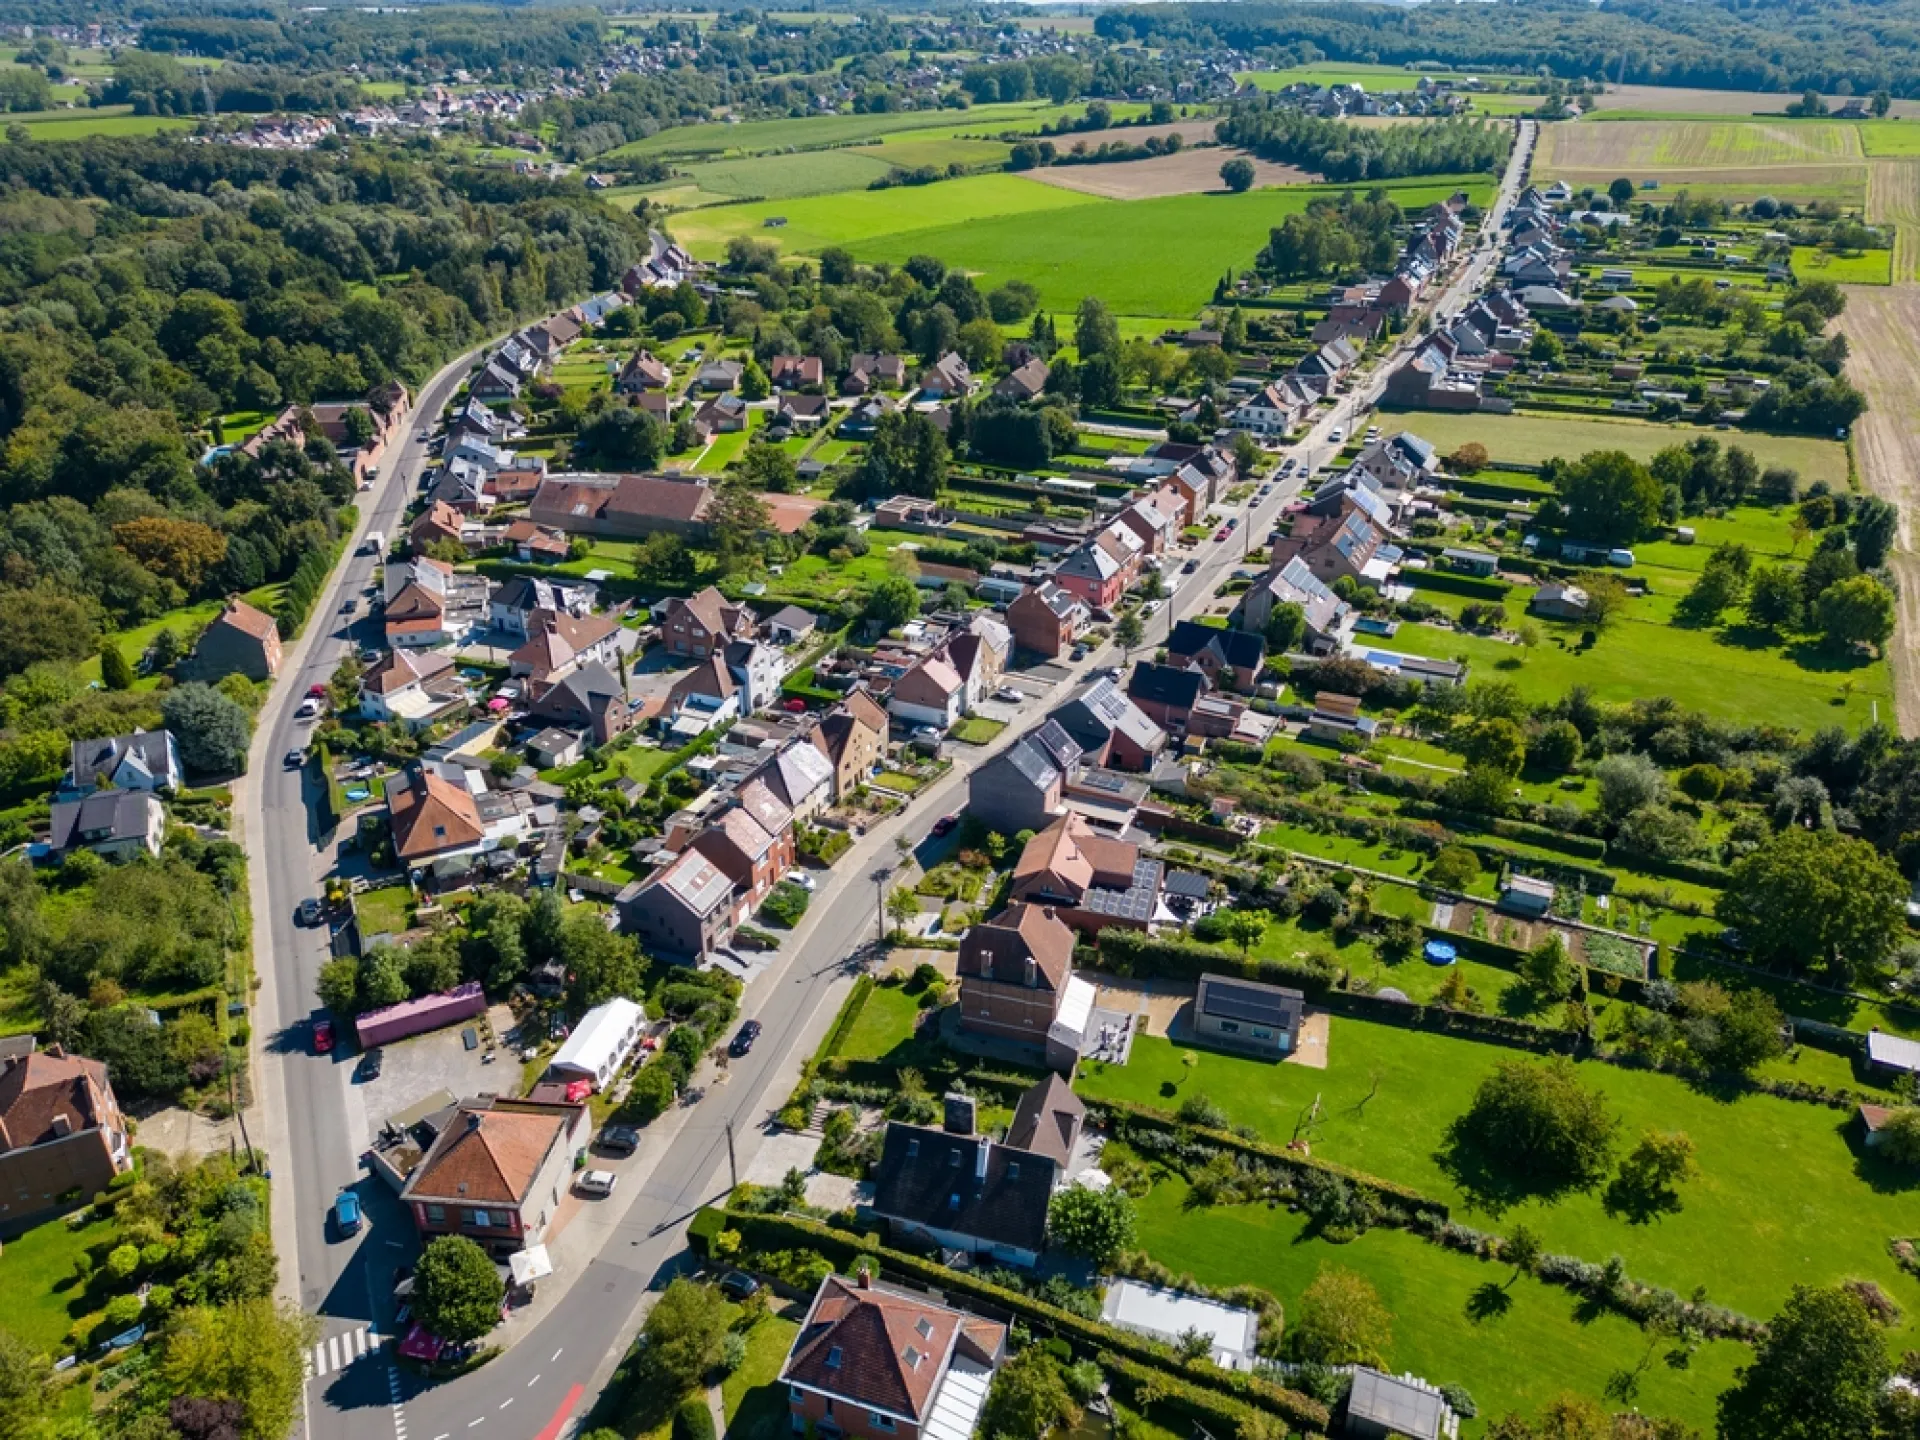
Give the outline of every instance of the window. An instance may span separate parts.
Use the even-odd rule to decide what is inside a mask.
[[[906,1153],[909,1158],[917,1157],[919,1150],[919,1140],[916,1138],[910,1138],[907,1145]]]
[[[878,1412],[869,1412],[868,1419],[869,1425],[873,1430],[890,1433],[896,1430],[895,1422],[891,1417]]]
[[[1254,1027],[1251,1032],[1253,1038],[1263,1040],[1271,1039],[1273,1033],[1269,1028],[1261,1027]]]
[[[476,1228],[488,1228],[491,1222],[491,1218],[488,1211],[483,1210],[469,1210],[467,1213],[468,1223]]]
[[[961,1198],[960,1194],[956,1191],[950,1195],[948,1207],[950,1211],[956,1211],[960,1208]]]
[[[434,1224],[443,1223],[445,1219],[445,1206],[437,1204],[428,1204],[426,1208],[428,1222]]]
[[[789,1386],[789,1398],[792,1405],[799,1406],[805,1404],[805,1392],[796,1386]]]
[[[1222,1033],[1233,1034],[1237,1034],[1239,1030],[1238,1022],[1226,1021],[1220,1021],[1217,1026]]]
[[[957,1167],[960,1163],[961,1156],[957,1147],[949,1150],[948,1165]]]
[[[826,1366],[830,1369],[839,1369],[842,1363],[843,1353],[841,1347],[835,1346],[830,1349],[826,1359]]]
[[[1020,1168],[1018,1162],[1010,1162],[1007,1167],[1007,1179],[1018,1179],[1020,1172]]]

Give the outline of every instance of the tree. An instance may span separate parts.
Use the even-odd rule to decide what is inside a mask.
[[[1801,584],[1798,574],[1788,565],[1775,565],[1758,568],[1749,579],[1745,610],[1747,620],[1756,627],[1775,632],[1798,628],[1801,615]]]
[[[1267,915],[1256,910],[1230,909],[1218,913],[1219,929],[1224,938],[1238,947],[1244,960],[1252,946],[1265,935],[1269,922]]]
[[[1751,1362],[1736,1371],[1734,1384],[1719,1397],[1717,1432],[1721,1440],[1745,1440],[1763,1435],[1770,1440],[1858,1440],[1877,1434],[1876,1414],[1893,1367],[1879,1326],[1861,1299],[1845,1287],[1817,1289],[1797,1285],[1758,1343]]]
[[[731,574],[759,561],[763,555],[762,538],[770,524],[770,513],[751,485],[731,476],[715,489],[707,514],[707,521],[723,574]]]
[[[1529,764],[1542,769],[1557,772],[1569,772],[1580,760],[1583,750],[1583,743],[1579,729],[1569,721],[1563,719],[1544,724],[1528,741],[1527,760]]]
[[[678,1396],[700,1383],[719,1365],[731,1319],[727,1301],[716,1288],[676,1277],[656,1302],[644,1325],[646,1374],[666,1395]]]
[[[1448,465],[1460,474],[1471,475],[1485,468],[1489,462],[1489,453],[1484,445],[1478,442],[1466,442],[1457,448],[1447,459]]]
[[[1885,563],[1898,533],[1898,509],[1891,503],[1874,496],[1864,496],[1856,499],[1849,527],[1853,542],[1856,562],[1862,571],[1873,571]]]
[[[1135,1218],[1131,1197],[1116,1185],[1099,1191],[1076,1185],[1056,1192],[1049,1207],[1048,1228],[1049,1236],[1067,1252],[1084,1257],[1102,1272],[1106,1271],[1135,1242]]]
[[[1536,994],[1549,998],[1565,997],[1571,988],[1574,976],[1574,966],[1558,934],[1549,934],[1525,953],[1520,966],[1521,973]]]
[[[1286,655],[1298,646],[1305,633],[1305,615],[1302,606],[1291,602],[1282,602],[1274,605],[1267,624],[1265,635],[1270,655]]]
[[[1870,112],[1876,118],[1884,118],[1890,111],[1893,98],[1890,91],[1884,88],[1879,88],[1872,92],[1870,98]]]
[[[1531,1273],[1544,1253],[1544,1247],[1539,1237],[1524,1224],[1520,1224],[1501,1242],[1500,1257],[1503,1262],[1514,1266],[1514,1273],[1508,1283],[1509,1288],[1524,1274]]]
[[[664,451],[665,437],[661,424],[647,412],[622,404],[612,406],[580,427],[571,454],[576,465],[613,471],[643,471],[657,468]]]
[[[1571,1062],[1562,1056],[1539,1062],[1516,1059],[1500,1060],[1481,1082],[1468,1112],[1454,1124],[1452,1136],[1456,1152],[1474,1152],[1469,1158],[1527,1182],[1531,1189],[1583,1188],[1598,1180],[1610,1163],[1618,1125],[1601,1095],[1582,1086]]]
[[[899,576],[888,576],[878,583],[869,597],[865,610],[865,617],[883,631],[891,630],[903,624],[918,612],[918,591],[912,580]]]
[[[1563,467],[1559,479],[1559,497],[1568,514],[1571,529],[1579,539],[1626,545],[1653,531],[1661,522],[1662,486],[1645,465],[1621,451],[1594,451]]]
[[[1772,837],[1735,863],[1717,906],[1718,918],[1739,930],[1752,951],[1763,960],[1783,963],[1797,971],[1819,970],[1832,982],[1846,984],[1856,975],[1873,970],[1905,934],[1905,904],[1909,888],[1895,863],[1866,840],[1832,831],[1792,827]]]
[[[175,736],[183,765],[189,770],[218,776],[244,770],[251,728],[247,714],[238,704],[212,687],[197,682],[178,686],[166,693],[161,709],[166,726]]]
[[[1618,825],[1629,814],[1645,806],[1664,803],[1667,797],[1667,781],[1664,773],[1650,757],[1633,752],[1624,752],[1604,757],[1594,768],[1599,812],[1603,819]]]
[[[1075,345],[1082,364],[1093,356],[1117,353],[1121,344],[1117,322],[1108,307],[1096,297],[1088,296],[1082,300],[1076,313],[1075,330]]]
[[[1698,1175],[1694,1144],[1685,1132],[1648,1132],[1620,1164],[1619,1172],[1607,1191],[1607,1207],[1642,1219],[1659,1212],[1673,1213],[1680,1208],[1677,1187]]]
[[[1908,1106],[1896,1110],[1881,1124],[1877,1149],[1881,1158],[1892,1164],[1909,1167],[1920,1166],[1920,1108]]]
[[[1625,609],[1630,599],[1622,580],[1610,575],[1587,573],[1578,577],[1578,583],[1588,596],[1584,622],[1596,632],[1605,631]]]
[[[103,643],[101,649],[101,672],[102,682],[109,691],[124,691],[131,689],[135,678],[133,669],[120,647],[109,639]]]
[[[1115,638],[1129,655],[1133,649],[1139,645],[1144,637],[1144,626],[1137,612],[1130,612],[1120,617],[1115,626]]]
[[[242,1433],[246,1440],[283,1440],[299,1414],[305,1379],[306,1353],[317,1335],[318,1321],[291,1307],[261,1297],[219,1307],[196,1306],[177,1313],[168,1328],[159,1373],[170,1394],[239,1402],[246,1419]]]
[[[1224,162],[1219,169],[1220,178],[1231,193],[1240,193],[1250,190],[1257,177],[1257,172],[1252,162],[1243,157],[1235,157]]]
[[[1323,1265],[1303,1294],[1285,1334],[1290,1353],[1296,1360],[1323,1365],[1356,1364],[1381,1367],[1392,1344],[1392,1318],[1372,1284],[1361,1275],[1341,1267]]]
[[[1858,575],[1830,586],[1820,596],[1815,606],[1815,621],[1827,642],[1837,648],[1864,645],[1882,647],[1893,634],[1895,619],[1895,596],[1878,580],[1868,575]]]
[[[1463,892],[1479,879],[1482,869],[1477,853],[1464,846],[1448,844],[1435,853],[1424,878],[1433,885],[1446,891]]]
[[[1474,723],[1462,736],[1461,750],[1469,765],[1487,768],[1510,778],[1518,774],[1525,762],[1527,750],[1525,735],[1512,720],[1496,717]]]
[[[747,401],[765,400],[771,392],[770,381],[756,359],[749,357],[744,363],[738,385],[738,392],[741,398]]]
[[[915,891],[909,886],[901,885],[894,888],[889,894],[886,901],[886,912],[896,927],[902,929],[920,913],[919,901]]]
[[[0,1326],[0,1434],[29,1440],[43,1433],[42,1426],[48,1415],[52,1373],[49,1359],[10,1330]]]
[[[1636,184],[1631,178],[1618,177],[1608,185],[1608,195],[1616,209],[1624,208],[1636,195]]]
[[[431,1240],[420,1256],[414,1278],[414,1301],[416,1318],[426,1329],[453,1345],[468,1344],[490,1333],[499,1323],[505,1289],[496,1267],[483,1248],[466,1236],[448,1235]]]
[[[744,482],[757,490],[775,493],[788,493],[797,487],[797,468],[791,453],[776,444],[750,445],[738,464],[738,470]]]
[[[1055,1357],[1038,1344],[1028,1346],[996,1373],[984,1409],[979,1433],[992,1436],[1027,1437],[1039,1440],[1055,1430],[1069,1430],[1080,1422],[1081,1410],[1073,1401]]]

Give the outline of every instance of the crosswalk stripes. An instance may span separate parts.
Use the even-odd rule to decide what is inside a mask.
[[[377,1351],[388,1338],[373,1328],[364,1326],[352,1331],[333,1335],[313,1346],[307,1358],[306,1367],[310,1377],[319,1378],[345,1368],[370,1352]]]

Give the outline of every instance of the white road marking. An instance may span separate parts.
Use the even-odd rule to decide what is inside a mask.
[[[483,1423],[486,1417],[482,1416],[472,1420],[468,1424],[468,1428],[473,1428]]]
[[[514,1397],[509,1397],[500,1404],[499,1409],[504,1410],[514,1403]]]
[[[539,1373],[535,1373],[527,1382],[526,1388],[532,1388],[538,1382],[541,1377]]]
[[[549,1363],[557,1362],[563,1351],[564,1346],[554,1351]]]

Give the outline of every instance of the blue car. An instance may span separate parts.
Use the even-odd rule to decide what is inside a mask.
[[[341,1236],[350,1236],[357,1233],[361,1227],[363,1217],[360,1203],[353,1191],[342,1191],[337,1198],[333,1210],[336,1227]]]

